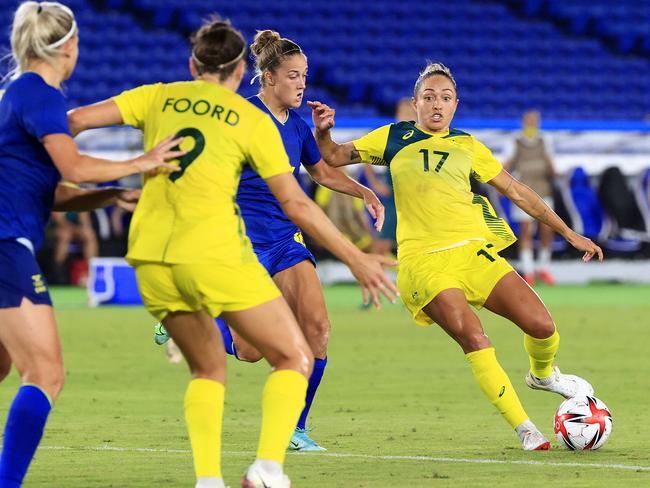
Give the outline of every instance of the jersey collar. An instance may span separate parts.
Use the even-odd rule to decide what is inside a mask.
[[[427,134],[432,136],[435,137],[443,138],[449,135],[450,133],[449,129],[448,129],[444,132],[434,133],[427,130],[421,126],[417,123],[412,124],[420,131]]]
[[[277,117],[276,117],[271,110],[261,98],[258,93],[258,95],[254,95],[257,97],[267,110],[270,115],[282,125],[284,126],[288,120],[289,118],[289,110],[286,111],[286,114],[284,122]]]

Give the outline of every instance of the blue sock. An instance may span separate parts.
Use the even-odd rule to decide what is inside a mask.
[[[47,395],[37,386],[26,384],[21,386],[11,406],[5,427],[2,453],[0,459],[0,487],[5,488],[19,488],[31,462],[35,452],[42,437],[44,428],[51,408],[51,403]]]
[[[323,359],[315,358],[313,371],[309,379],[306,397],[305,406],[298,421],[297,428],[300,429],[305,429],[306,425],[306,420],[310,410],[317,390],[319,386],[324,373],[325,368],[327,364],[327,357]]]
[[[223,341],[225,348],[226,353],[232,355],[238,359],[237,353],[233,339],[229,328],[225,321],[219,318],[216,318],[215,321],[222,335]]]

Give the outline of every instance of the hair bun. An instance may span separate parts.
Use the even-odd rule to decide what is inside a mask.
[[[254,55],[258,56],[269,46],[281,40],[281,36],[278,32],[270,30],[264,30],[259,32],[258,30],[253,42],[250,47]]]

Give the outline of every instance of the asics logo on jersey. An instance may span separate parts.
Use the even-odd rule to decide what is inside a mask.
[[[406,140],[410,138],[414,135],[414,130],[409,130],[409,131],[405,133],[402,137],[403,140]]]

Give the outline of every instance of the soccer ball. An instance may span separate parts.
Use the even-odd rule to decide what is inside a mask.
[[[578,396],[566,400],[559,406],[554,419],[554,431],[558,440],[567,448],[573,450],[579,450],[598,449],[606,442],[612,430],[612,418],[609,408],[599,399],[592,396]]]

